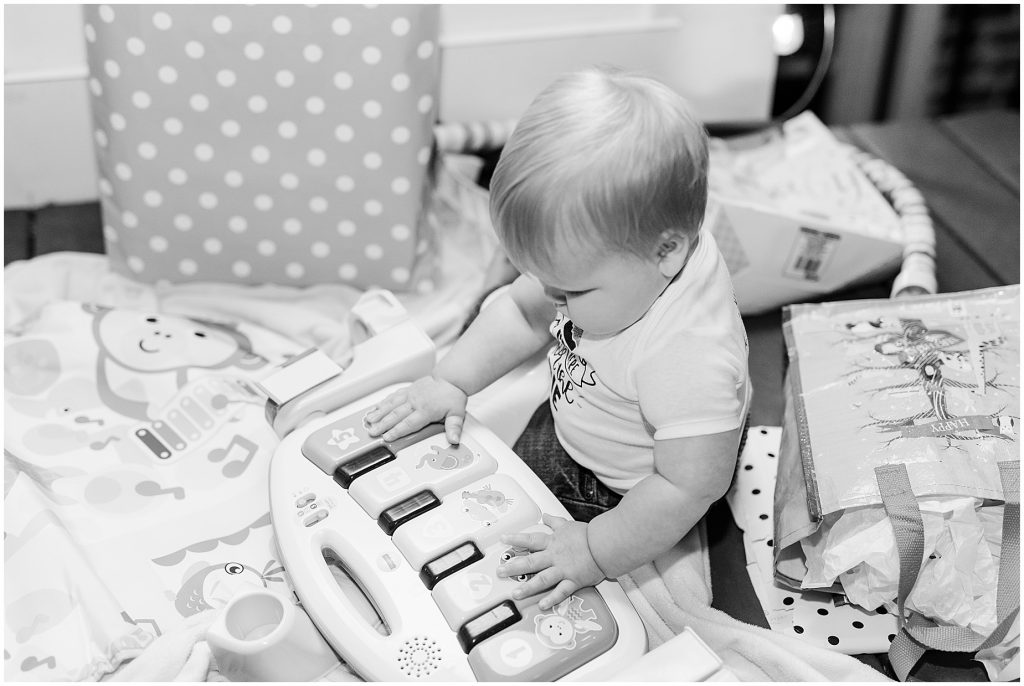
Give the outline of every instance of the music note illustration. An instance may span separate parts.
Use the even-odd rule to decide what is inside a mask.
[[[109,443],[121,440],[116,436],[110,436],[102,441],[97,441],[90,443],[90,449],[95,450],[101,450],[105,448]]]
[[[80,424],[98,424],[100,427],[105,425],[104,419],[93,419],[86,416],[82,415],[75,417],[74,422]]]
[[[246,469],[258,450],[258,446],[253,442],[240,435],[236,434],[225,448],[217,448],[208,452],[208,459],[212,462],[219,462],[225,459],[235,448],[237,452],[243,453],[240,458],[226,463],[222,469],[222,474],[229,478],[240,476]]]
[[[121,616],[124,621],[135,626],[139,626],[143,624],[147,624],[151,626],[152,633],[158,637],[162,635],[162,632],[157,621],[150,619],[135,619],[126,611],[122,611]]]
[[[163,494],[172,494],[177,501],[185,498],[185,493],[183,488],[179,487],[164,488],[155,481],[148,480],[137,483],[135,487],[136,493],[143,496],[157,496]]]

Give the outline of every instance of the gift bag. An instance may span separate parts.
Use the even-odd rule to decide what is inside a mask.
[[[142,281],[210,281],[301,286],[336,282],[401,291],[420,289],[430,269],[432,241],[423,215],[431,189],[432,134],[439,80],[438,9],[437,5],[85,5],[85,29],[106,248],[115,270]]]
[[[867,300],[791,306],[784,310],[784,331],[789,359],[783,436],[775,498],[775,579],[795,589],[829,590],[866,609],[896,613],[900,629],[892,638],[890,657],[897,674],[904,679],[926,648],[975,653],[994,678],[1005,678],[1019,651],[1019,406],[1020,306],[1018,286],[894,300]]]

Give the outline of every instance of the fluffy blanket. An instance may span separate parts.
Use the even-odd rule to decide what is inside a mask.
[[[838,681],[887,681],[883,675],[851,657],[812,646],[795,638],[741,622],[711,607],[711,583],[708,549],[703,526],[698,526],[672,550],[620,579],[630,599],[639,612],[647,628],[652,648],[673,640],[685,627],[691,628],[721,659],[725,668],[723,678],[745,681],[817,682]],[[679,670],[686,664],[686,655],[678,655]],[[641,665],[637,667],[646,678],[650,673]],[[674,679],[672,673],[664,673],[664,680]]]

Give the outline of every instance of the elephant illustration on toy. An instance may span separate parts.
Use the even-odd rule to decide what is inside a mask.
[[[459,469],[468,466],[474,462],[474,454],[462,444],[458,446],[448,446],[444,448],[435,445],[431,447],[433,454],[429,453],[424,454],[416,466],[417,469],[428,467],[441,471],[449,471]]]

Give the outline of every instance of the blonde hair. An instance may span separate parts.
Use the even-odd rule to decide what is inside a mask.
[[[643,258],[652,256],[663,232],[672,229],[691,236],[698,230],[703,219],[707,197],[708,135],[683,98],[654,78],[602,67],[562,75],[536,97],[515,127],[491,179],[491,217],[510,260],[522,270],[553,270],[553,249],[562,247],[590,254],[625,250]]]

